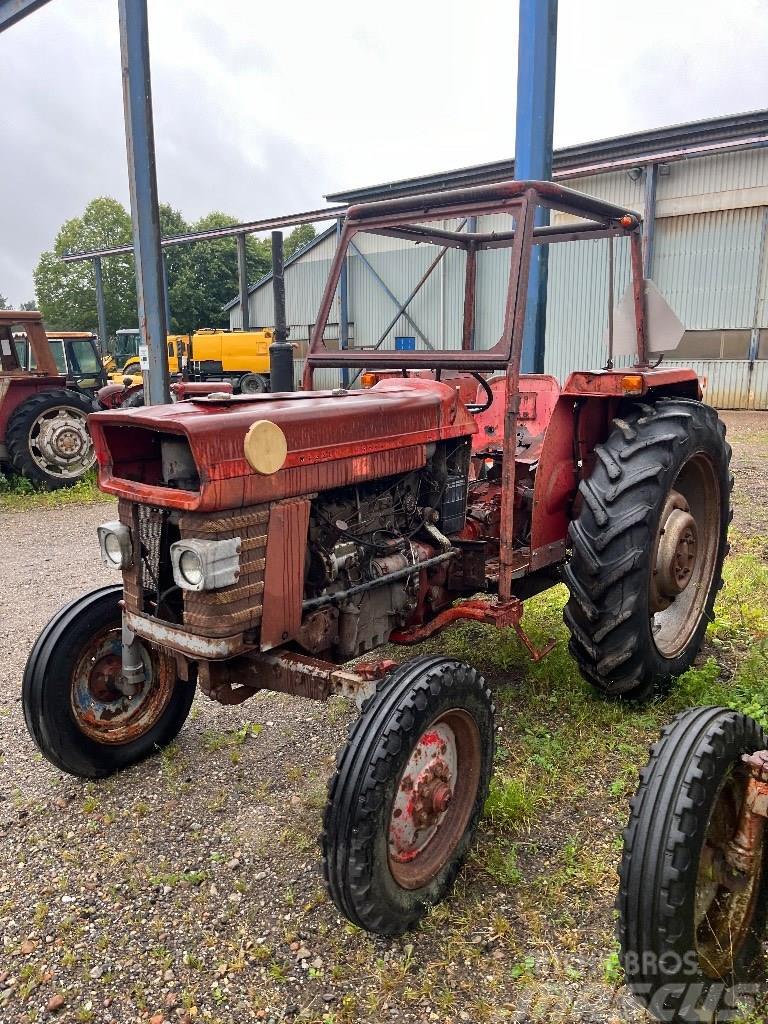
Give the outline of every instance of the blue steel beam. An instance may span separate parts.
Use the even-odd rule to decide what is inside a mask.
[[[515,164],[515,179],[549,180],[552,176],[552,160],[557,28],[557,0],[519,0],[519,24]],[[548,247],[541,245],[532,248],[521,365],[521,373],[543,372],[546,317]],[[548,224],[549,211],[538,208],[535,225]]]
[[[163,265],[156,174],[152,109],[147,12],[147,0],[118,0],[126,139],[137,289],[139,324],[143,343],[147,346],[149,357],[148,393],[144,393],[147,404],[163,404],[169,402],[169,374],[166,347],[167,330]]]
[[[44,5],[50,0],[0,0],[0,32],[10,27],[15,23]]]

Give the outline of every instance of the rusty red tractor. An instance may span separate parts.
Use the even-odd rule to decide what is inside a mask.
[[[79,368],[65,365],[65,339],[81,338],[83,363],[95,370],[97,377],[101,373],[100,356],[90,335],[60,335],[61,367],[57,366],[51,341],[44,331],[41,312],[1,310],[0,315],[0,464],[5,463],[38,485],[48,489],[56,489],[76,483],[95,465],[96,458],[87,423],[87,416],[96,408],[89,394],[68,384],[68,373]]]
[[[477,669],[442,655],[419,656],[398,665],[370,654],[384,644],[413,644],[462,619],[513,629],[535,659],[543,655],[523,632],[523,599],[565,580],[571,594],[565,612],[571,651],[588,683],[607,697],[640,702],[663,692],[697,655],[720,581],[730,513],[729,449],[716,413],[704,404],[694,370],[649,365],[639,218],[632,212],[547,182],[509,182],[356,206],[349,210],[312,334],[300,393],[198,396],[172,405],[99,413],[91,418],[101,489],[119,499],[118,518],[98,528],[102,557],[123,579],[74,601],[47,626],[30,655],[23,686],[26,723],[44,755],[59,768],[82,777],[101,777],[129,765],[174,739],[189,712],[195,688],[223,704],[237,704],[266,689],[322,700],[335,693],[357,698],[361,708],[330,783],[322,837],[325,878],[335,904],[354,924],[382,934],[403,932],[448,892],[472,839],[486,798],[494,754],[493,696]],[[624,238],[631,254],[634,366],[572,373],[562,388],[552,376],[519,374],[529,266],[533,245]],[[448,345],[418,351],[329,349],[323,341],[345,254],[367,234],[418,244],[425,260],[455,249],[451,272],[463,270],[463,313]],[[486,350],[472,344],[482,327],[475,300],[476,268],[498,249],[504,250],[498,341]],[[366,387],[313,391],[313,376],[328,367],[365,372]],[[534,226],[539,206],[556,212],[552,226]]]

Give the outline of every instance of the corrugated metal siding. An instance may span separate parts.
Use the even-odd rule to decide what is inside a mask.
[[[658,218],[652,277],[688,330],[720,330],[768,327],[768,260],[763,256],[762,281],[758,282],[766,206],[731,209]],[[607,242],[602,240],[550,246],[545,370],[563,380],[572,369],[604,365],[607,328]],[[727,191],[765,188],[768,178],[768,148],[670,163],[669,173],[658,175],[657,199],[664,206],[689,197],[716,195],[725,200]],[[433,346],[456,349],[460,346],[464,288],[464,254],[451,249],[408,309]],[[286,268],[287,312],[296,340],[303,340],[314,321],[337,241],[333,234]],[[398,299],[403,302],[438,251],[438,247],[412,244],[399,239],[358,235],[356,242]],[[349,316],[357,346],[375,346],[397,307],[355,254],[349,256]],[[509,250],[491,250],[478,256],[476,346],[485,349],[496,343],[502,330],[509,264]],[[764,409],[768,371],[763,363],[756,363],[751,377],[753,398],[734,398],[744,382],[744,362],[703,361],[715,403],[753,402],[751,407]],[[645,186],[642,176],[634,182],[625,171],[573,179],[567,186],[627,207],[642,210]],[[273,323],[271,286],[269,281],[250,296],[251,323],[265,327]],[[629,283],[628,243],[620,239],[616,243],[616,302]],[[393,348],[395,336],[419,334],[403,316],[389,332],[383,346]],[[480,218],[479,229],[508,230],[511,219],[505,215]],[[239,308],[230,310],[230,326],[240,327]],[[328,320],[339,322],[339,304],[337,295]],[[338,386],[338,374],[329,370],[327,386]]]
[[[567,187],[624,207],[637,211],[642,213],[644,194],[644,183],[641,177],[633,181],[626,171],[614,172],[571,179],[563,182]]]
[[[658,201],[738,189],[757,188],[768,184],[768,149],[762,148],[679,161],[666,165],[665,172],[659,175],[657,181],[657,197]]]
[[[686,328],[695,330],[752,328],[760,251],[762,215],[759,207],[663,219],[657,223],[653,265],[651,276]]]
[[[718,409],[753,410],[768,410],[768,361],[764,360],[755,361],[752,365],[746,360],[689,360],[683,361],[665,360],[664,365],[670,367],[691,367],[705,381],[704,390],[704,400]]]
[[[552,374],[562,381],[572,370],[597,368],[605,364],[607,355],[608,299],[607,293],[608,271],[608,239],[549,245],[548,299],[545,346],[545,372]],[[629,244],[628,239],[615,239],[614,244],[615,265],[614,284],[614,302],[618,302],[629,284],[630,275]]]

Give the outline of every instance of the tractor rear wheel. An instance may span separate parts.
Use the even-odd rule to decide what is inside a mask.
[[[331,897],[341,913],[359,927],[381,935],[399,934],[416,924],[450,889],[471,843],[487,795],[494,753],[494,707],[482,676],[467,665],[445,657],[425,656],[403,663],[379,684],[376,694],[367,701],[337,759],[338,768],[330,783],[322,840],[325,877]]]
[[[628,984],[654,1016],[670,1021],[736,1020],[734,1010],[739,997],[749,993],[736,987],[758,974],[768,892],[768,852],[762,844],[746,862],[738,858],[739,870],[734,869],[731,843],[737,835],[749,774],[741,758],[768,746],[768,736],[751,717],[725,708],[703,707],[684,711],[664,730],[640,776],[640,785],[632,800],[630,821],[625,831],[618,904],[621,959]]]
[[[83,778],[103,777],[135,763],[171,742],[182,728],[190,710],[195,690],[195,684],[177,679],[175,662],[169,655],[145,644],[141,648],[146,677],[138,693],[128,698],[114,685],[121,671],[122,585],[109,585],[79,597],[56,614],[37,639],[26,665],[22,687],[23,709],[28,730],[45,757],[59,769]]]
[[[727,549],[727,530],[731,518],[730,497],[733,480],[729,467],[731,450],[725,439],[725,428],[712,408],[694,400],[664,397],[652,405],[635,404],[613,423],[613,430],[603,445],[596,445],[594,468],[580,486],[581,508],[568,530],[573,553],[563,573],[571,595],[563,615],[571,634],[570,649],[584,677],[603,695],[642,702],[665,693],[675,678],[690,667],[701,645],[721,581],[721,566]]]
[[[95,410],[95,404],[86,396],[65,388],[39,393],[21,403],[11,415],[6,432],[6,442],[11,463],[17,471],[47,489],[52,490],[77,483],[94,465],[96,458],[87,423],[87,416]]]

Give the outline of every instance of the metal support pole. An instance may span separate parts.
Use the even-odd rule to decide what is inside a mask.
[[[645,183],[643,221],[643,276],[651,279],[655,238],[655,220],[658,168],[658,164],[648,164],[645,168]]]
[[[171,330],[171,322],[170,299],[168,271],[167,258],[167,253],[163,250],[162,255],[163,285],[163,294],[166,325],[166,330],[169,334]]]
[[[146,404],[161,404],[169,402],[169,375],[166,348],[167,325],[166,320],[152,112],[147,10],[147,0],[118,0],[125,123],[137,290],[139,324],[143,344],[147,346],[149,371],[148,390],[144,396]]]
[[[250,317],[248,283],[247,274],[247,261],[246,238],[245,234],[237,234],[237,241],[238,270],[239,286],[239,293],[241,312],[241,327],[244,332],[250,330]]]
[[[108,339],[104,289],[103,283],[102,266],[101,257],[96,256],[93,260],[93,264],[95,283],[98,328],[99,342],[102,356],[106,355]]]
[[[466,265],[463,327],[462,328],[462,350],[474,350],[476,303],[477,249],[471,242],[467,250]],[[473,216],[468,218],[467,225],[467,230],[471,235],[477,231],[477,217]]]
[[[346,254],[342,265],[339,280],[339,348],[343,351],[349,348],[349,323],[348,300],[348,259]],[[349,387],[349,370],[346,366],[341,371],[341,386],[345,388]],[[340,241],[342,228],[342,220],[337,220],[337,247]]]
[[[557,0],[519,0],[519,21],[516,131],[515,150],[515,178],[519,180],[550,180],[552,175],[552,157],[557,31]],[[521,366],[522,373],[543,372],[547,289],[548,249],[547,245],[536,245],[531,255]],[[536,212],[536,226],[549,223],[549,211],[539,207]]]
[[[285,301],[283,236],[281,231],[273,231],[271,236],[272,252],[272,270],[274,313],[274,342],[269,346],[270,360],[270,391],[275,392],[293,392],[293,346],[287,342],[288,332]]]

